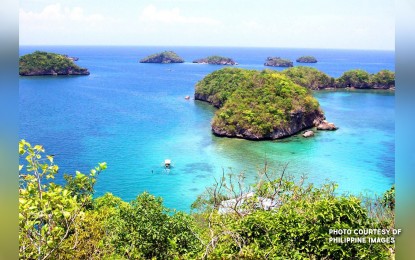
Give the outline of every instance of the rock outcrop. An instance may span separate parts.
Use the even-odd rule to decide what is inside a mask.
[[[305,131],[302,135],[303,137],[308,138],[314,136],[314,132],[312,130],[309,130]]]
[[[334,123],[331,123],[325,120],[322,121],[322,122],[317,125],[317,130],[326,130],[331,131],[336,130],[339,128],[335,126]]]

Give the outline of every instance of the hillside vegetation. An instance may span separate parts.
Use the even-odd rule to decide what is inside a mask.
[[[299,67],[294,67],[286,69],[282,73],[291,79],[295,83],[303,87],[313,90],[317,90],[327,88],[335,87],[335,79],[320,71],[312,67],[298,66]]]
[[[30,76],[53,75],[88,75],[90,74],[87,69],[78,66],[67,56],[59,54],[40,51],[36,51],[33,53],[24,55],[19,58],[19,74],[23,76]]]
[[[394,215],[395,195],[393,186],[382,198],[370,200],[349,195],[335,195],[336,184],[328,183],[318,187],[311,184],[304,184],[304,179],[296,180],[288,174],[272,172],[267,164],[258,173],[258,180],[252,184],[244,183],[245,175],[224,175],[198,197],[193,206],[193,213],[176,212],[165,207],[161,199],[147,193],[142,193],[129,203],[109,193],[94,199],[94,186],[99,176],[106,168],[106,163],[100,163],[87,174],[79,172],[65,176],[65,181],[61,184],[54,182],[54,178],[61,178],[53,156],[46,155],[43,147],[39,145],[33,146],[23,140],[19,144],[19,153],[22,163],[19,167],[19,259],[393,259],[394,243],[331,243],[329,229],[392,229],[394,225]],[[229,197],[234,202],[229,204]]]

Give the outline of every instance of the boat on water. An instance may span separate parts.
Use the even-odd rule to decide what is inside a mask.
[[[164,167],[167,169],[169,169],[171,166],[171,160],[169,159],[165,159],[164,163]]]

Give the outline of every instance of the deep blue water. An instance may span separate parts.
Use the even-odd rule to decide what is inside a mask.
[[[36,47],[24,46],[19,48],[21,55],[37,50],[56,52],[80,58],[77,64],[89,68],[90,76],[55,77],[20,77],[20,121],[19,136],[34,144],[43,144],[49,154],[54,154],[61,173],[72,173],[76,170],[86,172],[100,162],[106,161],[109,167],[99,178],[96,186],[97,196],[110,192],[129,201],[144,190],[164,198],[166,206],[186,211],[197,196],[222,173],[222,169],[235,172],[244,171],[252,177],[266,158],[278,170],[280,164],[288,163],[288,172],[297,176],[307,174],[310,181],[319,184],[328,179],[339,183],[339,192],[380,194],[387,190],[394,181],[395,140],[394,117],[394,93],[374,91],[323,91],[315,93],[329,121],[333,121],[340,129],[334,132],[318,132],[314,138],[306,139],[296,136],[281,140],[256,142],[237,139],[219,138],[211,135],[210,122],[215,109],[205,103],[192,100],[186,101],[183,96],[193,95],[195,83],[221,66],[195,64],[189,63],[194,59],[216,54],[234,58],[242,68],[264,69],[263,62],[267,56],[279,56],[293,60],[302,55],[314,55],[320,62],[310,65],[338,78],[346,70],[359,68],[374,73],[382,69],[394,70],[394,52],[296,49],[182,47],[92,47],[50,46]],[[139,64],[138,60],[148,55],[163,50],[174,50],[188,62],[182,64]],[[175,167],[167,175],[161,165],[165,158],[171,158]]]

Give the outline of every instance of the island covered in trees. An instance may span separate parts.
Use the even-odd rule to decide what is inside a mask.
[[[298,85],[281,73],[270,70],[261,71],[232,68],[224,68],[208,75],[195,85],[195,99],[208,102],[219,108],[216,112],[212,124],[212,130],[214,134],[219,136],[236,137],[253,140],[274,139],[282,138],[295,134],[304,129],[320,125],[325,118],[317,100],[311,94],[309,90]]]
[[[311,56],[301,56],[303,57],[298,57],[300,58],[296,59],[296,62],[301,63],[317,63],[317,59],[315,57]]]
[[[283,59],[279,57],[267,57],[267,58],[264,64],[265,66],[282,67],[293,67],[293,62],[287,59]]]
[[[227,57],[220,56],[216,56],[216,55],[214,56],[210,56],[206,58],[197,59],[192,62],[195,63],[204,64],[223,65],[237,65],[239,64],[232,59]]]
[[[82,68],[77,65],[73,62],[75,58],[68,57],[67,55],[63,55],[54,53],[40,51],[36,51],[33,53],[24,55],[19,58],[19,75],[24,76],[34,76],[55,75],[53,76],[62,75],[89,75],[90,73],[87,68]]]
[[[384,89],[395,90],[395,73],[388,70],[382,70],[374,74],[371,74],[363,70],[358,69],[346,71],[338,78],[334,78],[314,68],[303,66],[289,68],[281,72],[282,73],[290,78],[294,83],[312,90],[329,89]]]
[[[174,52],[172,51],[164,51],[164,52],[153,54],[144,58],[139,61],[141,63],[160,63],[164,64],[171,63],[183,63],[184,61],[184,59],[183,59]]]

